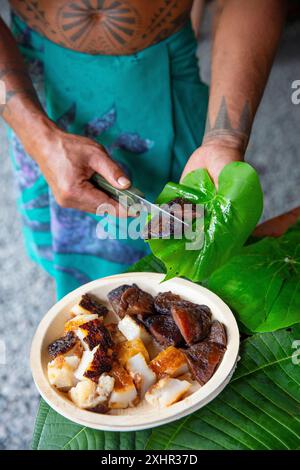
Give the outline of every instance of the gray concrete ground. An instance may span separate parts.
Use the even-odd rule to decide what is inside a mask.
[[[0,332],[0,348],[5,343],[6,351],[6,362],[2,364],[4,358],[0,356],[0,449],[29,449],[33,426],[39,398],[31,377],[28,360],[31,339],[40,319],[54,301],[54,292],[52,280],[35,265],[26,258],[23,248],[20,219],[15,207],[14,181],[7,153],[7,145],[4,127],[0,122],[0,152],[1,156],[0,177],[1,222],[0,239],[0,263],[1,267],[0,286],[1,327]],[[299,158],[300,140],[299,126],[300,106],[293,105],[291,101],[291,83],[300,77],[299,45],[300,23],[287,26],[255,124],[253,133],[247,154],[248,159],[259,171],[265,194],[265,219],[290,209],[300,204],[299,186],[300,180]],[[210,48],[209,27],[209,15],[206,16],[199,52],[202,68],[201,72],[204,80],[209,81],[209,52]],[[6,1],[0,0],[0,13],[7,14]]]

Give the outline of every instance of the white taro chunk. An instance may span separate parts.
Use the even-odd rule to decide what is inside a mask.
[[[77,369],[76,368],[75,375],[76,379],[81,380],[85,379],[84,375],[87,371],[91,369],[95,355],[99,347],[99,345],[92,350],[93,351],[88,350],[84,351],[80,362]]]
[[[188,391],[191,385],[188,381],[175,379],[175,378],[166,377],[161,379],[154,385],[149,389],[145,396],[147,402],[152,405],[160,408],[167,407],[175,403],[181,399]]]
[[[89,409],[94,408],[98,406],[103,403],[103,397],[96,394],[97,384],[87,378],[79,383],[69,391],[69,395],[72,401],[79,407],[85,409]]]
[[[115,379],[107,374],[108,373],[104,373],[99,377],[98,384],[96,390],[97,393],[99,397],[101,397],[103,402],[107,402],[112,392],[114,387]]]
[[[102,405],[106,405],[113,389],[114,385],[114,379],[103,372],[99,379],[98,384],[88,379],[85,379],[81,381],[74,387],[69,391],[69,395],[72,401],[79,407],[85,409],[93,409]]]
[[[126,368],[130,374],[134,381],[140,393],[141,398],[143,398],[148,388],[152,386],[156,381],[156,374],[151,370],[146,361],[144,356],[140,352],[129,359],[126,364]]]
[[[139,324],[132,316],[126,315],[123,319],[119,321],[118,326],[118,327],[121,332],[127,339],[128,340],[141,339],[146,345],[150,342],[152,338],[143,325]]]
[[[116,409],[123,409],[135,406],[138,401],[138,395],[133,381],[129,373],[119,363],[115,363],[112,370],[109,374],[115,379],[113,391],[110,396],[109,403],[109,408]]]

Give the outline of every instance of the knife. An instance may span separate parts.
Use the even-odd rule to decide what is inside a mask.
[[[147,210],[147,212],[154,213],[163,214],[173,221],[173,223],[180,224],[190,228],[190,224],[170,213],[168,211],[153,203],[152,203],[146,199],[144,194],[139,189],[132,186],[128,189],[123,189],[121,190],[113,186],[100,175],[98,173],[94,173],[91,178],[91,182],[97,187],[105,192],[118,202],[122,203],[119,198],[126,196],[127,198],[127,209],[134,205],[139,204]]]

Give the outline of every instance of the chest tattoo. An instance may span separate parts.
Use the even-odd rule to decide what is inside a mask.
[[[46,3],[46,0],[11,0],[12,5],[15,10],[25,21],[32,28],[60,45],[76,50],[93,54],[131,54],[158,42],[171,35],[182,27],[188,19],[193,0],[52,0]]]
[[[113,50],[114,46],[127,48],[129,43],[133,40],[139,29],[140,21],[138,12],[127,2],[123,0],[75,0],[66,4],[58,11],[57,18],[58,27],[68,44],[72,46],[80,47],[84,46],[90,49],[95,49],[100,47],[106,51]]]

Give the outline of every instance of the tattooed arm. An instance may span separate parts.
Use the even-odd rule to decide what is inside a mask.
[[[118,165],[110,159],[103,147],[87,138],[65,133],[56,126],[45,114],[39,102],[21,55],[12,34],[0,17],[0,78],[1,90],[5,92],[0,101],[0,114],[18,136],[28,154],[36,161],[50,186],[58,203],[64,207],[71,207],[94,213],[100,204],[110,204],[114,207],[113,211],[125,215],[122,208],[117,207],[117,203],[101,192],[90,183],[89,179],[94,172],[100,173],[113,185],[120,188],[128,187],[130,183]]]
[[[285,18],[285,2],[281,0],[253,0],[246,2],[239,0],[226,0],[223,5],[214,39],[212,58],[212,76],[208,115],[205,133],[202,146],[193,153],[185,167],[183,175],[199,167],[207,168],[210,174],[216,183],[220,172],[226,163],[243,159],[248,142],[253,120],[264,90],[281,34]]]

